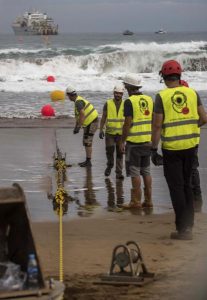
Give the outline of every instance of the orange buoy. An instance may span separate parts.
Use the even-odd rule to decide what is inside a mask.
[[[56,91],[52,91],[50,94],[50,97],[52,101],[56,101],[65,100],[65,92],[60,90],[54,90]]]
[[[44,105],[41,110],[41,112],[42,116],[49,117],[55,116],[55,111],[51,105],[49,104],[45,105]]]
[[[55,77],[51,75],[47,77],[47,81],[50,82],[55,82]]]

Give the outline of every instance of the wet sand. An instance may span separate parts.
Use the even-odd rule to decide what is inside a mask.
[[[60,148],[67,153],[67,160],[74,165],[67,170],[67,176],[66,189],[83,204],[78,207],[76,202],[69,203],[68,213],[63,217],[64,253],[64,278],[66,285],[65,299],[91,300],[114,299],[128,300],[145,299],[181,300],[186,299],[207,299],[206,279],[207,229],[206,202],[207,188],[206,184],[207,166],[206,154],[207,150],[206,140],[207,136],[206,128],[202,129],[201,143],[199,151],[201,183],[204,205],[201,213],[196,213],[195,220],[194,237],[193,241],[171,241],[169,235],[174,229],[174,216],[162,169],[152,166],[153,184],[153,199],[155,208],[151,214],[144,213],[138,214],[131,212],[118,212],[114,207],[121,198],[117,198],[117,183],[113,172],[108,184],[103,175],[105,164],[104,142],[95,137],[93,163],[91,174],[77,166],[77,162],[84,159],[84,153],[81,143],[81,135],[72,135],[73,120],[63,120],[63,122],[55,120],[36,120],[31,122],[23,120],[4,121],[0,120],[0,136],[1,140],[0,157],[0,186],[9,186],[16,181],[24,188],[26,196],[35,239],[44,274],[46,276],[58,278],[59,274],[59,234],[58,217],[46,195],[49,190],[54,191],[54,170],[52,166],[52,159],[55,149],[54,129]],[[97,285],[92,282],[99,280],[100,275],[109,271],[113,248],[118,244],[124,244],[129,240],[134,240],[140,245],[147,268],[156,274],[156,281],[144,287],[110,286]],[[121,201],[129,201],[130,182],[127,177],[122,186],[124,196]],[[111,192],[107,191],[107,186],[111,186]]]

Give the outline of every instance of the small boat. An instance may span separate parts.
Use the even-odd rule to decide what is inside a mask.
[[[133,35],[134,33],[133,32],[129,30],[125,30],[123,33],[123,35]]]
[[[159,31],[155,31],[155,34],[166,34],[168,32],[162,29],[157,30]]]

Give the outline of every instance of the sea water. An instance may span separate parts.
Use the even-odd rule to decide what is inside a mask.
[[[160,81],[159,71],[163,62],[169,59],[176,59],[181,63],[184,69],[182,78],[188,82],[190,86],[199,92],[206,108],[207,104],[205,95],[207,88],[207,32],[199,33],[168,33],[161,35],[150,33],[138,33],[131,36],[124,36],[120,33],[62,34],[50,36],[46,40],[44,36],[29,36],[21,37],[10,34],[0,35],[0,117],[16,117],[23,118],[40,116],[41,107],[50,102],[50,92],[57,89],[64,90],[70,83],[82,95],[92,101],[97,110],[101,114],[103,104],[107,98],[111,96],[114,85],[122,80],[127,73],[132,72],[140,74],[143,79],[143,86],[142,91],[154,97],[157,92],[165,86]],[[73,105],[68,101],[64,102],[53,103],[57,116],[68,115],[73,115]],[[53,83],[47,83],[46,77],[52,74],[57,80]]]

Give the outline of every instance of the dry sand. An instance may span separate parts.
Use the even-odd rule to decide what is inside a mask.
[[[122,215],[116,214],[107,218],[79,219],[64,223],[64,278],[66,285],[65,299],[86,299],[90,300],[109,299],[166,299],[172,300],[187,299],[207,299],[206,275],[207,239],[207,221],[206,214],[196,214],[196,222],[194,232],[194,239],[191,241],[174,241],[169,239],[170,232],[174,230],[174,214],[140,216],[135,214],[128,217]],[[137,242],[141,248],[144,258],[145,263],[149,271],[156,273],[156,281],[143,287],[127,286],[118,286],[98,285],[93,283],[99,280],[100,275],[109,271],[112,255],[112,251],[117,244],[125,244],[129,239]],[[45,276],[59,277],[58,222],[56,223],[35,223],[33,224],[36,241]]]

